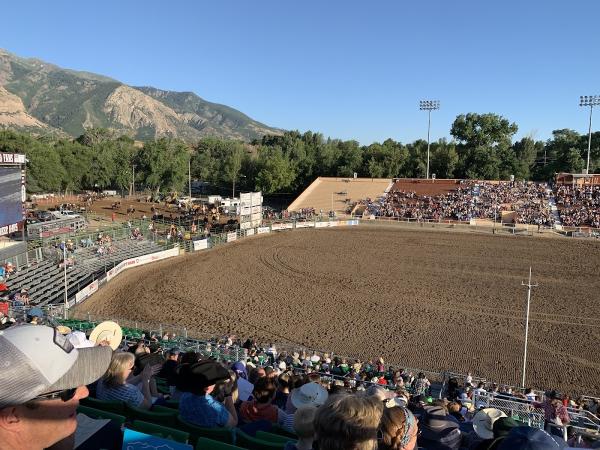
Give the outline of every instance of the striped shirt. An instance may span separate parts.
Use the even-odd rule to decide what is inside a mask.
[[[109,387],[104,384],[103,380],[100,380],[97,385],[96,396],[99,400],[117,400],[122,401],[134,407],[138,407],[144,402],[144,397],[141,391],[133,385],[129,384],[124,384],[113,387]]]

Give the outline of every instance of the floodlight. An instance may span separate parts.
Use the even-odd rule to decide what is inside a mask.
[[[591,147],[591,136],[592,122],[593,106],[600,106],[600,95],[591,95],[589,96],[580,96],[580,106],[590,107],[589,123],[588,142],[588,150],[587,159],[586,174],[589,174],[590,155]]]

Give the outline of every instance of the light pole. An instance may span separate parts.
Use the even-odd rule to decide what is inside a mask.
[[[66,243],[63,239],[62,243],[63,251],[63,257],[64,279],[64,319],[67,320],[68,318],[68,299],[67,276],[67,268],[66,247]]]
[[[428,121],[427,144],[427,163],[426,178],[429,179],[430,163],[430,135],[431,113],[432,110],[439,110],[440,106],[440,100],[421,100],[420,103],[420,110],[424,110],[428,111]]]
[[[522,387],[525,388],[526,370],[527,355],[528,337],[529,316],[530,308],[531,288],[539,286],[536,284],[531,284],[531,266],[530,268],[529,275],[529,279],[527,283],[523,282],[522,281],[522,285],[528,287],[527,301],[526,318],[525,336],[524,353],[523,365],[522,376]]]
[[[590,106],[589,124],[588,141],[587,163],[586,170],[586,174],[589,174],[590,155],[591,147],[591,132],[592,122],[593,106],[600,106],[600,95],[593,95],[591,96],[580,96],[580,106]]]

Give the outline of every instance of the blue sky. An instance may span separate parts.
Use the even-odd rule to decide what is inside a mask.
[[[37,57],[60,66],[107,75],[131,85],[149,85],[169,90],[192,91],[207,100],[231,106],[266,124],[286,129],[313,130],[335,138],[356,139],[364,144],[392,138],[406,143],[427,135],[427,114],[418,110],[419,99],[440,99],[442,109],[432,114],[432,138],[447,137],[453,120],[460,112],[498,113],[519,124],[518,137],[527,135],[546,140],[556,128],[571,128],[587,134],[588,111],[578,106],[579,95],[600,94],[600,1],[522,0],[488,1],[484,0],[378,1],[331,0],[133,1],[22,1],[3,4],[0,47],[23,57]],[[597,115],[595,130],[600,129],[600,111]]]

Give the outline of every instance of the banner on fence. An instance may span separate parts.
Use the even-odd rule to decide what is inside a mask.
[[[270,228],[268,227],[258,227],[257,230],[257,234],[269,233],[270,232]]]
[[[236,232],[230,232],[228,233],[227,234],[227,242],[231,242],[237,240],[237,236]]]
[[[75,295],[75,303],[78,303],[84,300],[90,296],[98,290],[98,280],[96,280],[91,283],[85,287]]]
[[[122,262],[107,272],[106,277],[106,281],[109,281],[124,270],[133,267],[146,264],[179,255],[179,247],[177,246],[171,249],[155,253],[144,255],[134,258],[129,259]]]
[[[293,228],[293,224],[291,223],[274,223],[276,224],[272,224],[271,229],[274,231],[282,230],[287,229],[291,229]]]
[[[193,241],[193,247],[194,251],[196,251],[204,249],[208,249],[208,239],[199,239],[201,240],[197,240]]]
[[[9,313],[9,306],[8,302],[0,302],[0,313],[1,313],[8,317]]]
[[[302,228],[315,227],[315,222],[309,221],[311,222],[305,221],[301,221],[303,222],[296,222],[296,228]]]
[[[246,230],[246,234],[244,235],[248,236],[251,236],[255,234],[255,232],[254,228],[251,228]]]
[[[68,308],[72,308],[76,304],[76,300],[75,299],[71,299],[71,300],[67,302]]]
[[[334,227],[339,225],[339,222],[337,221],[330,221],[328,222],[316,222],[315,225],[317,228],[330,227]]]

